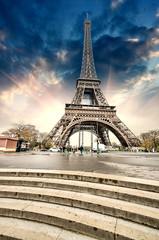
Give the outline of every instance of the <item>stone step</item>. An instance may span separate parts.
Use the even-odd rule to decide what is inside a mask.
[[[29,169],[0,169],[0,239],[39,239],[37,240],[48,239],[69,240],[78,239],[83,239],[126,240],[134,239],[135,240],[159,240],[159,182],[150,180],[124,177],[94,173],[66,171],[61,171]],[[55,232],[60,231],[59,237],[52,235],[55,227]],[[37,226],[29,230],[27,227],[29,223]],[[3,219],[9,219],[8,225],[2,223]],[[13,235],[9,229],[9,225],[14,228]],[[52,227],[51,234],[44,230]],[[24,229],[24,222],[29,222]],[[14,221],[18,221],[14,227],[13,224]],[[24,237],[31,236],[29,238]]]
[[[114,217],[109,216],[91,211],[65,206],[49,203],[33,201],[14,199],[0,198],[0,216],[3,217],[15,218],[18,219],[34,221],[59,227],[69,230],[73,231],[103,240],[109,239],[110,240],[132,239],[141,240],[159,240],[159,230],[149,227],[142,226],[141,224],[137,224]]]
[[[20,177],[0,176],[0,185],[24,186],[32,187],[47,188],[57,189],[78,192],[89,193],[95,195],[113,198],[130,202],[138,203],[147,206],[159,208],[159,194],[154,192],[139,190],[128,188],[117,186],[108,185],[104,184],[87,182],[71,180],[59,179],[44,178],[28,177]]]
[[[124,201],[105,197],[92,195],[93,194],[65,191],[56,189],[44,189],[32,187],[12,186],[4,186],[0,185],[0,198],[8,198],[28,200],[46,202],[51,203],[83,209],[100,213],[115,217],[120,218],[145,225],[155,228],[159,228],[159,209],[154,208]]]
[[[104,174],[88,172],[69,171],[57,170],[50,170],[30,169],[0,169],[0,176],[10,176],[29,177],[52,178],[56,179],[60,179],[75,180],[86,182],[90,182],[104,184],[123,187],[136,189],[148,191],[155,192],[159,193],[159,181],[156,181],[144,179],[126,177],[113,175]]]
[[[38,222],[20,219],[4,217],[0,217],[0,239],[7,240],[15,239],[28,240],[79,240],[97,240],[97,238],[90,237],[88,236],[73,232],[65,230],[62,228],[57,227],[42,223],[38,223]]]

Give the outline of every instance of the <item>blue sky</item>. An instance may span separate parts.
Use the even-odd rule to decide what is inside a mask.
[[[113,0],[60,0],[56,1],[52,0],[34,0],[30,1],[24,0],[0,0],[0,110],[1,114],[0,121],[0,132],[10,128],[12,123],[17,123],[22,122],[34,124],[42,132],[44,131],[49,132],[64,113],[64,109],[65,103],[70,103],[73,97],[76,85],[76,81],[79,77],[82,59],[83,41],[84,33],[83,26],[87,11],[92,22],[92,38],[95,64],[98,78],[101,80],[101,88],[109,104],[116,106],[118,117],[137,135],[143,132],[158,128],[159,118],[158,101],[159,103],[159,4],[158,0]]]

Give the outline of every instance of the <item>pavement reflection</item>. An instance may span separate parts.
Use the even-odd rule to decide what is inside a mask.
[[[26,168],[41,169],[64,170],[69,170],[82,171],[103,173],[142,178],[148,179],[159,180],[159,153],[140,153],[118,152],[111,152],[98,154],[94,153],[86,153],[80,154],[79,152],[73,153],[59,153],[45,152],[36,151],[32,152],[10,153],[0,153],[0,168]]]

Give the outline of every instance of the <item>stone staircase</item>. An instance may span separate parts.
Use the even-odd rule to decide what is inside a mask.
[[[70,171],[37,170],[23,169],[0,169],[0,239],[10,240],[8,239],[41,240],[93,240],[97,239],[106,240],[124,240],[128,239],[145,240],[159,240],[159,182],[156,181],[94,173]]]

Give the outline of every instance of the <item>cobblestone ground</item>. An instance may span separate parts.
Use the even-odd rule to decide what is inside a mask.
[[[41,169],[64,170],[71,170],[80,171],[95,172],[120,175],[125,176],[143,178],[148,179],[159,180],[159,153],[137,153],[121,152],[117,152],[99,153],[101,154],[93,153],[86,153],[80,154],[79,152],[73,153],[59,153],[45,152],[36,151],[32,152],[10,153],[0,153],[0,168],[28,168]]]

